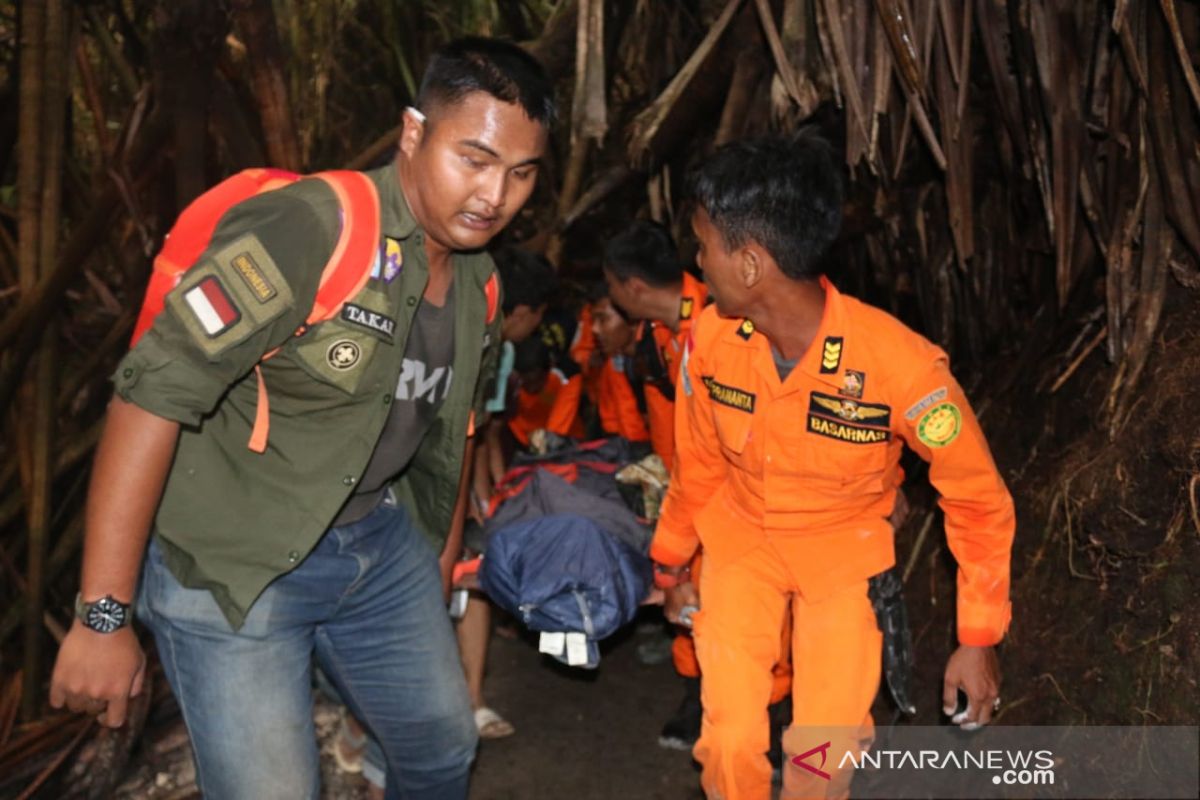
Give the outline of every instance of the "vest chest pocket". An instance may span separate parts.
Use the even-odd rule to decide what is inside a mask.
[[[312,328],[306,335],[295,341],[294,351],[297,362],[311,375],[350,394],[355,394],[377,348],[393,346],[397,324],[391,313],[386,293],[367,287],[344,304],[338,316]]]
[[[316,326],[294,344],[294,360],[312,376],[349,394],[355,394],[368,370],[368,366],[380,343],[378,338],[339,320],[333,320]]]

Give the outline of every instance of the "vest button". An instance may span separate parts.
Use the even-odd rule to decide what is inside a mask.
[[[347,486],[352,486],[356,482],[356,478],[351,475],[345,475],[342,480],[343,484]]]
[[[125,368],[122,373],[124,378],[131,378],[135,371],[131,368]]]
[[[297,550],[293,550],[288,553],[288,561],[293,564],[298,562],[300,558],[300,554]]]
[[[391,403],[393,395],[389,393],[383,395],[383,401],[384,405],[388,405]]]
[[[415,296],[409,296],[406,300],[406,304],[411,307],[415,305],[417,301]]]

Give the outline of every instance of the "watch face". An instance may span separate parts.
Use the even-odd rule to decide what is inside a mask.
[[[85,622],[89,628],[101,633],[110,633],[122,627],[126,620],[126,607],[109,597],[104,597],[92,604],[87,613]]]

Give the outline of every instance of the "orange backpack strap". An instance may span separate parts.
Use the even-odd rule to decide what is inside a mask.
[[[366,284],[376,257],[378,257],[381,239],[381,216],[379,195],[372,180],[364,173],[345,170],[321,172],[313,176],[326,182],[336,195],[341,211],[341,231],[333,253],[323,270],[313,307],[306,321],[306,326],[327,320],[337,315],[346,301],[355,296]]]
[[[499,282],[497,274],[494,270],[486,282],[484,289],[487,307],[486,323],[490,324],[495,320],[497,312],[499,309]]]
[[[192,266],[207,248],[220,220],[231,207],[260,193],[292,183],[300,177],[295,173],[277,169],[257,168],[242,171],[221,182],[198,197],[182,211],[167,236],[153,263],[153,268],[131,341],[131,348],[151,326],[154,320],[164,309],[166,296],[179,282],[183,273]]]
[[[340,312],[344,304],[361,290],[368,280],[375,260],[379,255],[381,232],[380,200],[374,183],[363,173],[351,171],[328,171],[311,176],[325,181],[337,196],[341,219],[341,230],[332,254],[323,269],[313,306],[299,332],[315,324],[331,319]],[[255,422],[247,447],[253,451],[261,454],[266,449],[269,431],[269,400],[264,381],[260,363],[255,369],[258,388]],[[262,357],[264,362],[278,352],[277,348]]]

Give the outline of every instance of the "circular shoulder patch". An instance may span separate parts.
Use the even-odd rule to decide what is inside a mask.
[[[961,413],[955,404],[951,402],[943,402],[929,409],[919,420],[916,426],[918,438],[929,447],[943,447],[951,443],[958,435],[961,429]]]
[[[348,339],[334,341],[327,351],[327,361],[330,367],[340,371],[349,369],[357,364],[361,356],[361,349],[357,343]]]

